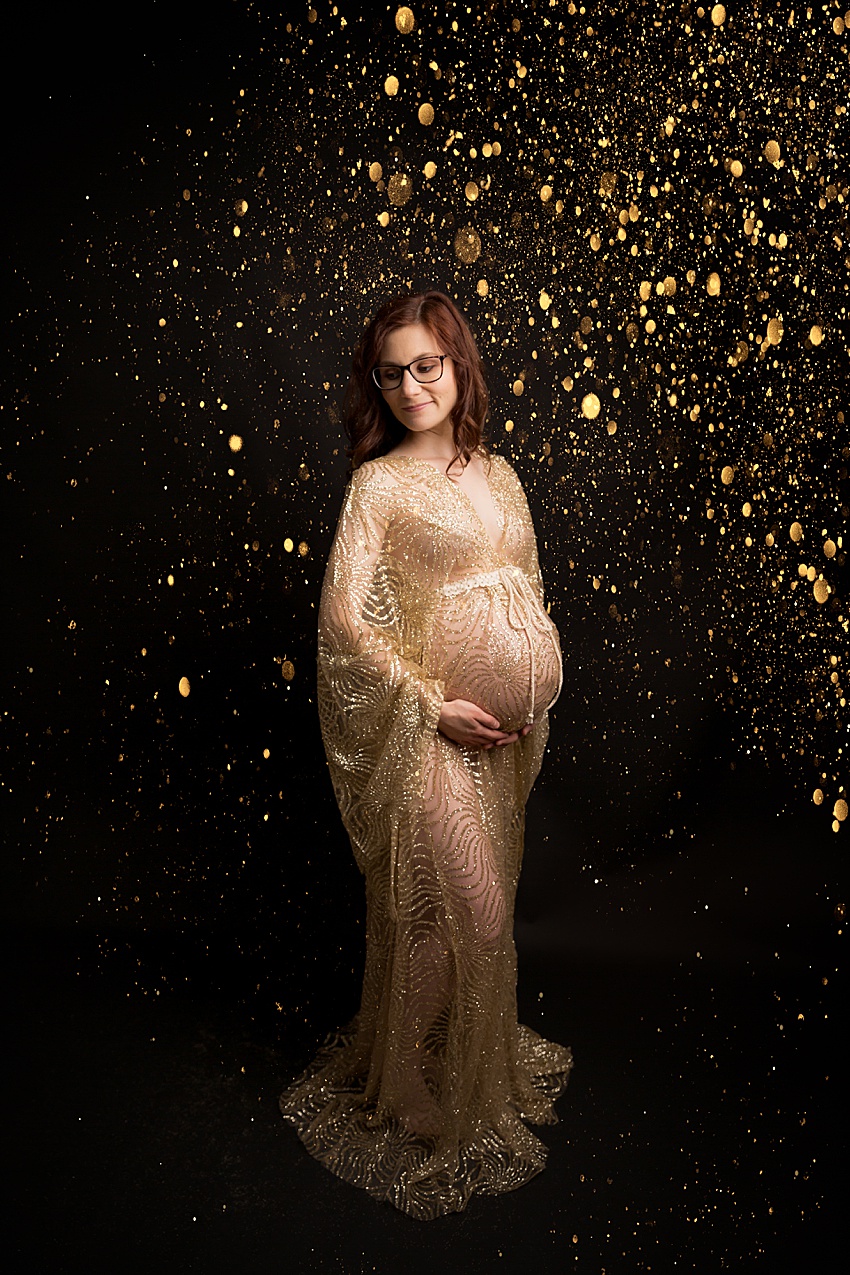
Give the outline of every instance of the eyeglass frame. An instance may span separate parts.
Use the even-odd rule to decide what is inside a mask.
[[[401,387],[404,380],[404,373],[409,372],[413,380],[418,384],[432,384],[443,378],[445,359],[452,356],[446,355],[430,355],[428,356],[420,356],[407,365],[387,364],[377,364],[371,370],[371,377],[376,386],[383,393],[390,392]],[[440,376],[427,381],[420,381],[412,371],[413,364],[420,362],[427,358],[440,360]],[[380,386],[377,378],[377,374],[380,368],[396,368],[402,373],[398,385],[387,387]]]

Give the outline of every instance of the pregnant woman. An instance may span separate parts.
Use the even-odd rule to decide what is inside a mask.
[[[546,1149],[524,1124],[554,1122],[553,1102],[568,1081],[571,1053],[517,1023],[513,906],[523,852],[525,806],[548,739],[548,713],[562,686],[558,633],[544,607],[534,532],[524,492],[510,464],[481,443],[488,402],[478,351],[464,319],[446,295],[429,292],[389,301],[367,327],[355,355],[346,408],[352,472],[325,575],[319,616],[318,683],[320,720],[333,787],[367,890],[366,968],[359,1014],[281,1097],[281,1108],[311,1153],[336,1174],[421,1220],[463,1209],[473,1192],[498,1193],[520,1186],[543,1167]]]

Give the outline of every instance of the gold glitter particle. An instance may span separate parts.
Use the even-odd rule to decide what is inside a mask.
[[[287,681],[293,680],[295,673],[294,665],[291,660],[282,660],[281,670],[283,678]]]
[[[178,686],[179,694],[183,697],[188,697],[191,688],[189,680],[185,676],[180,679]]]
[[[726,19],[726,11],[725,6],[721,4],[717,4],[712,8],[711,15],[712,23],[716,26],[722,25]]]
[[[614,435],[617,430],[617,423],[614,421],[609,421],[607,424],[607,431],[609,435]]]
[[[716,272],[711,272],[708,277],[706,283],[706,288],[709,295],[716,296],[720,294],[720,275]]]
[[[520,378],[514,381],[512,388],[514,395],[520,397],[524,392],[524,382]]]
[[[167,584],[172,587],[176,581],[172,573],[167,576]]]
[[[434,119],[434,107],[429,103],[424,103],[419,108],[418,115],[419,122],[423,125],[428,126],[432,124]]]
[[[488,296],[489,292],[489,285],[486,279],[480,279],[477,283],[476,288],[477,294],[482,297]]]
[[[590,244],[593,251],[595,252],[599,251],[601,244],[601,238],[595,231],[590,237]]]
[[[162,327],[166,326],[166,319],[161,317],[158,321],[158,326]]]
[[[263,751],[263,755],[264,759],[269,759],[270,755],[270,751],[267,747]]]
[[[581,405],[581,411],[583,416],[588,419],[595,419],[599,414],[601,407],[599,397],[593,392],[587,394],[582,398]]]
[[[308,23],[316,23],[318,15],[316,9],[311,7],[308,11]]]
[[[838,15],[833,21],[833,32],[837,35],[843,34],[846,26],[845,19]]]
[[[284,539],[283,545],[284,549],[287,553],[291,553],[294,548],[294,541],[288,537]]]
[[[236,214],[240,216],[244,215],[247,211],[248,207],[248,202],[244,199],[236,199],[234,206]]]
[[[382,227],[385,227],[389,225],[390,217],[388,212],[384,211],[378,215],[377,219]]]
[[[846,800],[842,799],[838,799],[835,803],[833,811],[834,816],[838,821],[842,822],[847,819],[848,813],[848,804]]]
[[[781,320],[777,318],[773,318],[768,322],[767,331],[767,341],[772,345],[778,345],[783,337],[784,329]]]
[[[481,240],[479,235],[473,227],[467,226],[460,229],[454,237],[454,249],[456,257],[465,264],[470,264],[477,260],[481,252]]]
[[[428,161],[425,165],[423,171],[426,178],[430,180],[437,173],[436,164],[432,161]]]
[[[409,176],[404,173],[396,173],[390,178],[387,189],[390,202],[396,206],[402,206],[408,202],[412,193],[412,184]]]
[[[824,794],[821,788],[815,788],[813,795],[813,800],[814,804],[819,805],[823,803],[824,798]]]
[[[231,451],[235,453],[241,451],[243,444],[243,438],[237,434],[232,434],[228,440],[228,445]]]
[[[551,199],[553,192],[552,187],[545,183],[540,190],[540,198],[543,203],[547,203]]]
[[[298,552],[301,557],[307,556],[309,552],[309,548],[307,542],[301,541],[298,545]]]
[[[667,276],[663,281],[662,287],[664,295],[671,296],[675,294],[676,290],[676,280],[671,276]]]
[[[469,181],[465,187],[465,197],[471,202],[475,201],[478,197],[479,193],[479,188],[477,183],[473,181]]]
[[[795,521],[790,528],[789,534],[792,541],[797,542],[801,541],[803,534],[803,528],[799,521]]]
[[[539,303],[540,307],[543,311],[547,311],[551,305],[551,299],[545,290],[541,290],[539,298]]]
[[[505,422],[505,431],[509,433],[513,431],[514,427],[514,421],[510,419]]]
[[[822,329],[819,325],[815,325],[810,329],[809,336],[809,340],[813,346],[819,346],[823,339],[823,334]]]
[[[403,34],[409,34],[414,30],[415,24],[414,14],[409,7],[403,6],[398,9],[395,16],[395,25],[398,31]]]
[[[824,543],[823,550],[825,556],[830,559],[834,557],[836,552],[836,545],[834,541],[828,538]]]
[[[771,163],[776,164],[780,157],[780,147],[777,141],[772,139],[767,142],[764,149],[765,158]]]
[[[376,182],[382,179],[383,173],[382,165],[377,162],[373,162],[369,168],[369,176],[372,181]]]
[[[736,159],[729,164],[729,170],[734,177],[739,178],[742,176],[744,170],[742,162]]]
[[[820,604],[825,603],[829,596],[830,590],[826,580],[819,579],[814,582],[813,589],[813,593],[816,601]]]
[[[389,75],[384,82],[384,91],[389,96],[393,96],[397,95],[399,88],[399,81],[397,77],[393,75]]]

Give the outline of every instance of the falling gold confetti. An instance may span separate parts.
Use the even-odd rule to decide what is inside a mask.
[[[237,453],[243,449],[243,438],[237,434],[232,434],[228,439],[228,446],[233,453]]]
[[[398,31],[404,34],[409,34],[414,30],[415,24],[414,14],[409,7],[403,6],[398,9],[395,15],[395,24]]]
[[[290,681],[294,678],[295,670],[293,662],[287,659],[282,661],[281,668],[282,676],[286,681]]]
[[[433,106],[429,103],[424,103],[419,106],[418,115],[419,122],[423,125],[428,126],[433,123],[435,114]]]
[[[729,485],[733,482],[735,474],[734,467],[727,465],[721,469],[721,482],[725,485]]]
[[[792,541],[797,542],[801,541],[803,536],[803,529],[801,524],[798,520],[791,524],[789,535]]]
[[[847,819],[848,813],[848,802],[842,798],[836,801],[833,810],[834,817],[840,822],[842,822]]]
[[[183,697],[187,697],[190,693],[190,683],[187,677],[184,676],[180,678],[178,685],[179,694]]]
[[[390,202],[396,206],[402,206],[408,202],[412,193],[412,185],[409,176],[405,173],[395,173],[389,180],[387,190]]]
[[[591,392],[584,395],[581,401],[581,411],[583,416],[588,419],[594,419],[598,416],[601,409],[600,399],[596,394]]]
[[[458,259],[465,264],[470,264],[476,261],[481,253],[481,240],[477,231],[472,226],[466,226],[457,232],[454,239],[454,250]]]
[[[394,75],[389,75],[384,82],[384,91],[389,96],[393,96],[397,95],[399,88],[399,79]]]

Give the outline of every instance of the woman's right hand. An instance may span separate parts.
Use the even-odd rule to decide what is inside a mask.
[[[468,747],[486,750],[511,744],[530,732],[531,726],[525,726],[518,731],[506,732],[501,730],[498,719],[472,702],[461,699],[444,701],[438,724],[439,731],[456,743]]]

